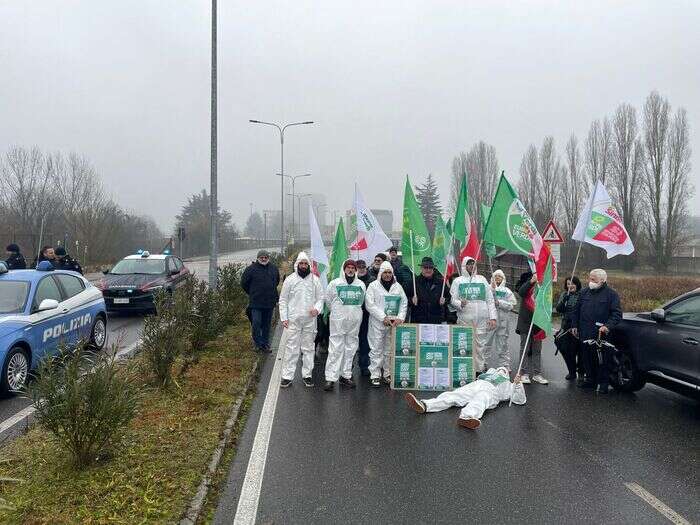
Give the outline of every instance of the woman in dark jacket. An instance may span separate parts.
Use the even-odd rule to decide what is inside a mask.
[[[573,380],[577,378],[577,372],[579,381],[583,381],[584,372],[583,365],[583,361],[579,339],[572,334],[573,318],[575,313],[576,305],[580,297],[581,283],[577,276],[571,278],[566,278],[564,285],[564,289],[559,298],[556,308],[557,312],[562,313],[561,329],[555,338],[557,347],[561,354],[566,364],[568,371],[567,380]]]

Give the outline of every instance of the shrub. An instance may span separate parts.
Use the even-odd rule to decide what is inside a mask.
[[[218,268],[218,279],[217,283],[221,306],[222,324],[224,326],[232,322],[238,317],[245,307],[248,300],[246,295],[241,286],[241,279],[244,269],[244,265],[240,264],[228,264]]]
[[[172,368],[177,358],[182,354],[185,347],[188,328],[187,320],[191,306],[188,298],[182,289],[176,291],[171,295],[167,292],[160,291],[155,295],[154,300],[157,314],[145,317],[141,347],[148,369],[160,387],[167,388],[172,384]]]
[[[220,295],[217,290],[211,290],[205,281],[200,280],[190,277],[187,282],[177,291],[187,297],[190,306],[185,319],[181,321],[186,325],[187,343],[184,353],[184,361],[179,375],[184,374],[191,364],[197,362],[199,354],[206,344],[217,336],[226,326]]]
[[[83,343],[73,352],[67,352],[64,346],[55,357],[44,360],[39,368],[38,378],[28,386],[27,395],[33,400],[38,424],[52,434],[59,444],[69,452],[76,468],[84,468],[103,456],[109,449],[117,446],[122,436],[121,430],[126,427],[135,415],[138,399],[138,390],[129,372],[123,371],[118,372],[115,360],[116,348],[112,349],[110,357],[90,355],[86,351]]]

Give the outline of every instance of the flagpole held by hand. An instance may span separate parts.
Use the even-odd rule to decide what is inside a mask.
[[[575,275],[575,273],[580,254],[583,242],[579,241],[579,244],[576,257],[571,276],[572,280]]]
[[[534,312],[533,314],[533,318],[531,321],[527,336],[524,345],[522,349],[522,354],[517,371],[515,377],[520,377],[521,371],[525,356],[527,354],[529,343],[531,337],[532,331],[534,324]],[[512,404],[512,398],[509,403],[510,407]]]
[[[441,295],[441,299],[444,299],[444,295],[446,283],[449,277],[447,274],[447,270],[449,263],[449,254],[446,254],[445,261],[445,268],[443,274],[443,281]],[[449,245],[448,245],[450,250],[450,254],[453,254],[454,242],[454,232],[453,230],[451,237]]]

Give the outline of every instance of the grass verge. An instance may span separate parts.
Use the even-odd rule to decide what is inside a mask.
[[[257,355],[250,351],[249,328],[242,318],[214,341],[208,343],[198,362],[192,365],[168,392],[143,385],[143,397],[137,416],[128,429],[121,449],[114,451],[113,456],[84,471],[76,471],[71,466],[69,457],[59,449],[48,433],[37,427],[0,450],[0,478],[16,478],[19,482],[0,482],[0,495],[11,508],[0,510],[0,523],[52,524],[75,523],[171,523],[179,521],[198,485],[220,437],[220,433],[235,399],[244,394],[243,389]]]

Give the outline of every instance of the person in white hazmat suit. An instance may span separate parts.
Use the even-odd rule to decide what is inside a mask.
[[[493,274],[491,278],[491,287],[494,297],[497,313],[497,322],[496,329],[488,334],[486,347],[490,349],[486,353],[495,361],[494,366],[510,368],[510,354],[508,346],[508,339],[511,329],[511,317],[510,312],[513,310],[517,303],[515,295],[506,285],[506,280],[504,272],[498,268]]]
[[[284,280],[279,300],[279,310],[281,322],[285,329],[283,364],[281,387],[285,388],[291,385],[295,374],[300,352],[302,353],[302,379],[305,387],[314,387],[312,373],[314,364],[315,346],[315,338],[317,326],[317,316],[323,307],[324,295],[320,279],[311,272],[311,262],[305,252],[300,252],[297,257],[294,266],[295,271]]]
[[[454,390],[441,393],[438,397],[431,399],[419,400],[411,393],[406,393],[404,397],[410,407],[418,413],[437,412],[455,406],[463,407],[461,411],[457,422],[459,426],[473,430],[477,429],[481,424],[481,419],[486,409],[494,409],[500,402],[512,400],[515,404],[522,405],[526,403],[525,389],[517,376],[512,384],[508,370],[503,367],[489,369],[475,381]]]
[[[352,388],[356,386],[352,378],[352,369],[354,357],[359,345],[359,331],[363,316],[362,307],[364,301],[366,289],[365,285],[356,275],[356,263],[350,259],[344,262],[340,277],[330,282],[327,288],[325,299],[330,311],[330,329],[328,353],[325,370],[325,381],[324,390],[328,391],[332,390],[336,381],[340,380],[341,385]]]
[[[367,289],[365,301],[365,306],[370,315],[368,331],[368,341],[370,349],[370,363],[369,368],[371,386],[376,387],[381,386],[381,377],[389,385],[391,380],[391,362],[390,358],[391,346],[391,329],[404,321],[406,316],[408,301],[402,286],[396,280],[391,262],[385,261],[380,264],[378,279],[370,283]]]
[[[457,312],[457,324],[474,327],[474,345],[472,352],[474,370],[477,375],[486,370],[489,349],[487,343],[488,333],[496,328],[497,314],[492,288],[484,276],[477,274],[476,261],[470,257],[465,257],[462,263],[462,275],[454,280],[450,289],[451,303]]]

